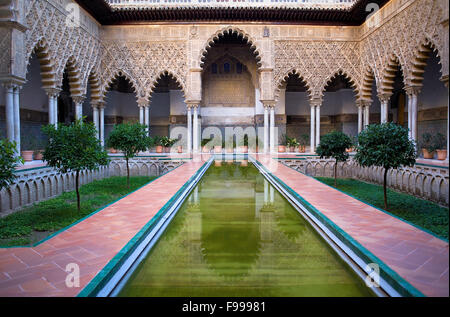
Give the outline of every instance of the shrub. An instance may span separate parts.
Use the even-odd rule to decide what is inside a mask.
[[[0,139],[0,190],[10,185],[16,178],[14,172],[16,168],[19,163],[24,163],[21,157],[15,155],[16,149],[16,144],[13,140],[13,143],[6,139]]]

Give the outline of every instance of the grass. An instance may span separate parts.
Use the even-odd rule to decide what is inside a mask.
[[[388,204],[389,208],[388,212],[395,215],[420,227],[428,230],[439,236],[448,240],[449,234],[449,209],[428,201],[406,194],[387,189]],[[342,191],[378,208],[384,210],[384,204],[383,187],[378,185],[370,184],[356,180],[350,179],[338,179],[337,188]],[[330,186],[334,187],[334,178],[316,177],[316,179]]]
[[[81,212],[77,211],[76,195],[75,191],[65,193],[55,198],[35,204],[20,211],[12,214],[0,219],[0,247],[17,246],[29,246],[39,241],[53,233],[72,224],[102,207],[141,187],[151,181],[155,177],[130,177],[130,188],[128,189],[126,183],[126,177],[112,177],[106,179],[95,181],[80,187],[81,202]]]

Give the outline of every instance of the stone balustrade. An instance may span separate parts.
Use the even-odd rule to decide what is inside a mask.
[[[17,177],[16,181],[7,188],[0,191],[0,217],[5,216],[26,206],[55,197],[67,191],[71,191],[75,189],[75,172],[61,173],[50,167],[43,166],[43,167],[19,170],[16,173]],[[143,157],[137,157],[130,160],[130,176],[158,176],[167,172],[181,165],[184,161],[178,160],[162,159]],[[97,171],[83,171],[80,175],[80,183],[81,185],[112,176],[126,176],[126,163],[123,157],[119,156],[112,156],[110,164],[106,167],[102,167]]]
[[[390,170],[388,173],[387,183],[389,188],[409,194],[447,206],[449,205],[449,171],[448,167],[423,164],[418,163],[412,167],[404,167],[394,170]],[[312,156],[305,156],[304,158],[283,160],[282,163],[307,175],[315,177],[333,177],[334,165],[334,160],[326,159],[322,159]],[[383,169],[378,167],[364,168],[359,165],[351,158],[347,163],[339,163],[337,171],[339,178],[351,178],[377,184],[383,184]]]

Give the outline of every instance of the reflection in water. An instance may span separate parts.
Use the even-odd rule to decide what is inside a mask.
[[[130,280],[119,296],[338,296],[372,296],[371,292],[316,233],[298,213],[264,178],[252,164],[226,161],[211,166],[198,185],[193,191],[154,248],[136,270]]]

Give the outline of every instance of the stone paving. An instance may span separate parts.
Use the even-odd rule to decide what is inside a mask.
[[[95,276],[162,207],[179,189],[205,162],[188,161],[183,165],[155,180],[149,184],[54,237],[35,247],[15,248],[0,249],[0,296],[76,296]],[[80,287],[68,288],[65,282],[67,275],[66,266],[71,263],[79,264],[80,271]]]
[[[449,296],[449,247],[448,243],[405,222],[334,189],[312,178],[298,172],[278,162],[274,165],[272,158],[262,155],[255,157],[264,165],[272,168],[273,174],[280,179],[337,225],[390,267],[411,284],[427,296]]]

